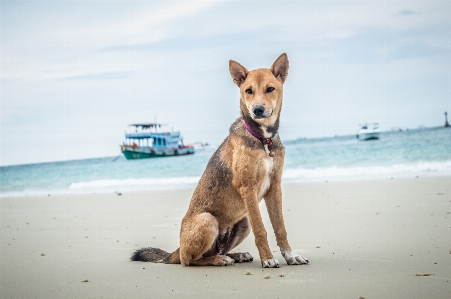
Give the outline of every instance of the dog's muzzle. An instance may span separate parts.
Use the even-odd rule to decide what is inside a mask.
[[[270,117],[272,114],[272,110],[268,111],[270,110],[267,111],[263,105],[256,105],[255,107],[254,105],[252,112],[255,119],[260,119]]]
[[[265,110],[265,108],[261,105],[256,105],[258,106],[254,106],[253,112],[256,117],[259,118],[263,117]]]

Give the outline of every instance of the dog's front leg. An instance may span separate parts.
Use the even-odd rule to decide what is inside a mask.
[[[270,249],[267,239],[267,233],[264,227],[260,212],[258,205],[257,195],[253,190],[246,188],[242,188],[240,191],[241,195],[244,200],[245,204],[248,214],[249,221],[253,231],[256,245],[259,251],[259,254],[261,259],[262,267],[269,268],[278,268],[280,264],[273,256]]]
[[[277,242],[277,243],[280,248],[282,256],[286,259],[287,264],[292,265],[308,264],[309,263],[308,259],[304,257],[292,252],[291,248],[288,242],[286,228],[285,228],[282,210],[282,192],[280,183],[272,185],[265,196],[265,204],[266,204],[271,223],[273,227]]]

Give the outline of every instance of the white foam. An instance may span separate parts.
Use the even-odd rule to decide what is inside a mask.
[[[108,188],[106,189],[114,188],[118,190],[121,188],[134,188],[141,189],[138,187],[147,187],[149,189],[161,189],[167,187],[188,186],[195,185],[199,181],[199,177],[173,177],[171,178],[151,178],[129,179],[106,179],[98,180],[87,182],[82,182],[72,183],[68,188],[72,190],[103,189]]]
[[[393,177],[433,176],[447,176],[451,175],[451,161],[437,162],[423,162],[421,161],[413,164],[400,164],[384,166],[350,167],[331,167],[307,169],[303,168],[288,169],[284,170],[283,177],[283,182],[319,181],[330,180],[351,180],[368,178],[369,179]]]
[[[0,197],[14,197],[37,196],[57,195],[72,194],[104,193],[117,192],[121,193],[125,191],[145,191],[158,190],[179,189],[194,188],[201,177],[173,177],[171,178],[152,178],[130,179],[125,179],[121,180],[117,179],[105,179],[86,182],[79,182],[71,183],[67,189],[28,190],[14,191],[0,193]]]
[[[316,182],[328,180],[329,181],[341,181],[366,179],[415,177],[436,176],[451,176],[451,160],[440,162],[420,162],[409,164],[400,164],[383,166],[349,167],[328,167],[308,169],[304,168],[293,168],[285,169],[283,175],[282,183]],[[201,177],[187,177],[153,178],[106,179],[83,182],[77,182],[71,183],[67,189],[49,189],[31,190],[13,191],[0,193],[0,197],[44,196],[51,195],[74,194],[99,193],[162,190],[190,188],[194,188]]]

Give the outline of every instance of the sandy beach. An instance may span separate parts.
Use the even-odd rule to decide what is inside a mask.
[[[284,214],[289,239],[293,249],[310,259],[310,265],[288,266],[279,252],[263,201],[260,205],[271,248],[282,265],[277,269],[262,269],[252,233],[237,251],[249,251],[255,258],[253,263],[238,264],[232,267],[186,267],[129,261],[129,256],[138,248],[150,246],[170,251],[177,249],[180,222],[187,208],[193,190],[184,190],[138,193],[76,195],[11,198],[1,198],[1,279],[0,298],[356,298],[451,298],[451,177],[396,179],[353,182],[331,182],[284,185]]]

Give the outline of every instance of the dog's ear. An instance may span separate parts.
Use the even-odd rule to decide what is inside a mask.
[[[273,64],[270,69],[274,76],[283,83],[284,83],[288,76],[289,63],[288,58],[286,53],[283,53],[277,58]]]
[[[229,64],[229,71],[234,82],[239,88],[241,85],[245,80],[249,72],[246,68],[237,62],[230,59]]]

